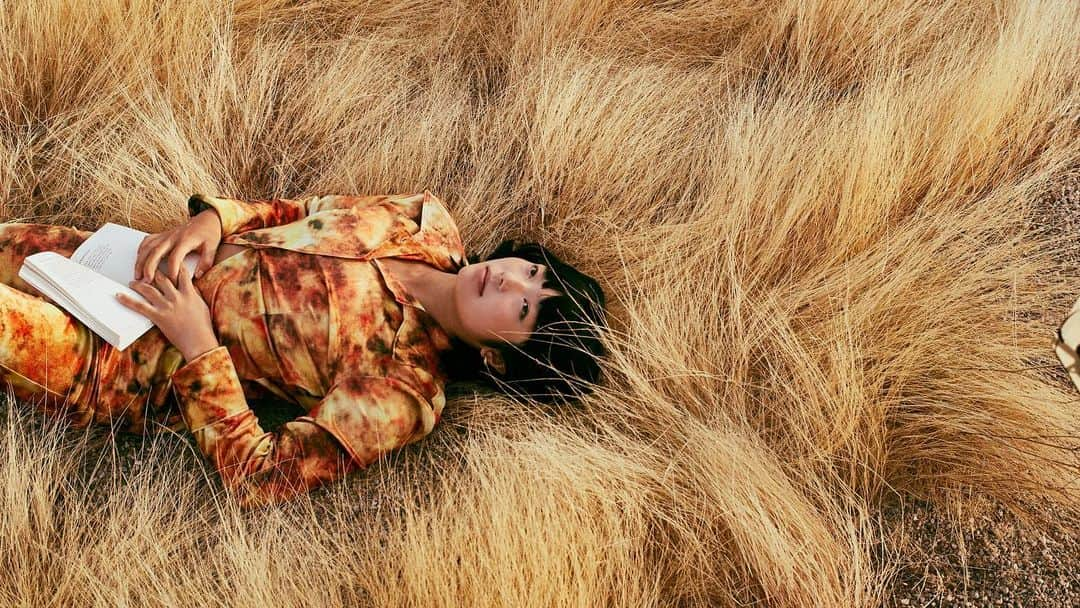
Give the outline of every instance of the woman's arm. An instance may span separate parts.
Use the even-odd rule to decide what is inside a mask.
[[[345,449],[335,436],[308,415],[287,423],[279,433],[264,433],[247,402],[228,350],[218,344],[208,308],[191,281],[187,268],[180,268],[178,285],[174,285],[160,272],[151,283],[133,281],[132,286],[145,302],[118,295],[124,305],[146,315],[184,356],[186,363],[172,374],[173,388],[183,416],[203,453],[212,462],[226,485],[241,492],[240,501],[244,505],[282,500],[347,473],[359,465],[372,461],[383,451],[399,445],[399,434],[414,431],[408,425],[416,410],[413,403],[389,400],[365,411],[378,411],[379,416],[368,425],[379,437],[363,450]],[[349,381],[328,395],[327,413],[333,413],[342,404],[349,408],[360,407],[379,391],[367,391],[362,395],[351,394],[359,387]],[[386,417],[388,407],[396,410]]]
[[[184,257],[193,250],[201,253],[195,277],[199,277],[211,267],[218,247],[224,237],[240,232],[290,223],[320,211],[365,206],[386,200],[388,196],[351,196],[339,195],[317,196],[300,199],[240,200],[194,194],[187,200],[190,218],[185,224],[146,237],[140,245],[135,265],[135,279],[154,280],[158,264],[166,255],[169,278],[175,281]]]
[[[147,237],[140,246],[136,262],[136,278],[153,280],[159,262],[166,256],[169,277],[175,280],[184,257],[192,251],[200,251],[201,255],[196,278],[211,267],[218,247],[224,237],[244,232],[288,224],[322,212],[365,207],[384,204],[390,209],[408,210],[418,219],[425,197],[433,195],[426,191],[424,193],[404,195],[370,195],[366,196],[338,195],[315,196],[299,199],[242,200],[195,194],[188,199],[188,207],[191,218],[186,224]],[[312,218],[311,227],[323,223],[321,219]],[[367,237],[374,237],[360,227],[359,231]],[[331,222],[341,218],[322,218]]]
[[[187,363],[173,374],[172,381],[184,418],[204,455],[212,462],[226,486],[237,493],[241,505],[247,507],[284,500],[372,463],[383,453],[410,442],[421,425],[421,408],[430,407],[424,399],[395,379],[367,377],[350,379],[337,383],[311,412],[283,425],[278,432],[265,432],[246,402],[241,385],[226,347],[222,346],[211,350]]]
[[[223,237],[237,233],[291,223],[321,211],[359,207],[375,204],[390,199],[394,200],[418,196],[422,199],[423,195],[368,195],[364,196],[342,195],[314,196],[296,199],[281,198],[246,200],[216,197],[199,194],[193,194],[188,201],[189,215],[193,217],[208,209],[216,210],[221,222]]]

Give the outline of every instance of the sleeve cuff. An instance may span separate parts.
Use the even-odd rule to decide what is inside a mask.
[[[205,426],[226,418],[249,410],[241,384],[226,346],[218,346],[187,362],[172,374],[172,385],[183,416],[190,430],[194,432]]]

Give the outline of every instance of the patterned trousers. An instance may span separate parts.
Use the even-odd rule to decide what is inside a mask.
[[[94,423],[109,424],[130,432],[141,433],[165,427],[183,429],[183,422],[171,391],[171,374],[184,363],[181,356],[155,326],[121,353],[17,276],[25,256],[44,251],[54,251],[68,257],[91,233],[68,227],[25,223],[1,223],[0,228],[0,388],[9,385],[17,399],[33,403],[50,414],[67,418],[74,426],[81,427]]]

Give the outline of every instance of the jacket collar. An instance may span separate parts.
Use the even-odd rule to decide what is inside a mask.
[[[382,276],[385,283],[397,302],[427,312],[421,304],[393,274],[378,260],[386,258],[396,258],[420,261],[446,272],[456,272],[468,264],[459,231],[449,212],[440,200],[425,189],[418,232],[404,238],[388,240],[373,251],[371,257]]]

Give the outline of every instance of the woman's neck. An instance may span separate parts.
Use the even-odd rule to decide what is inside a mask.
[[[445,331],[455,336],[460,336],[460,323],[454,293],[458,278],[456,274],[441,271],[425,263],[394,258],[383,258],[378,261],[387,267],[408,291]]]

